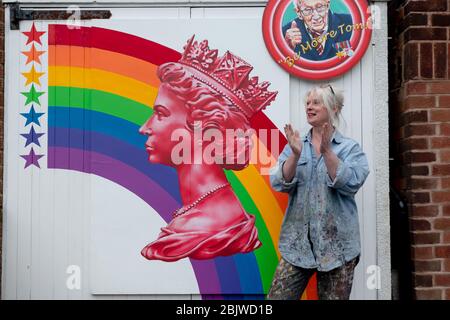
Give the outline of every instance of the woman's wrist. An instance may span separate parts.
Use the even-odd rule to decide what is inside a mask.
[[[322,154],[324,157],[329,157],[333,155],[334,154],[331,148],[329,148],[325,150]]]
[[[293,151],[291,156],[296,160],[298,160],[300,158],[301,152],[300,150],[300,153],[297,153]]]

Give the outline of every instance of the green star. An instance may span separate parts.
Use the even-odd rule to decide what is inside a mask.
[[[40,105],[39,98],[39,97],[45,93],[46,92],[37,92],[35,88],[33,83],[32,85],[29,92],[21,92],[27,99],[25,103],[25,105],[29,105],[27,104],[34,102]]]

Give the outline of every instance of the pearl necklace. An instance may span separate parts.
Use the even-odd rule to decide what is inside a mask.
[[[178,209],[173,212],[173,218],[175,218],[181,215],[182,215],[194,207],[200,202],[210,195],[225,187],[229,185],[229,183],[227,183],[217,186],[204,194],[192,203],[186,207],[183,207]]]

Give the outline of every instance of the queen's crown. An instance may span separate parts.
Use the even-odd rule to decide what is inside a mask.
[[[221,93],[240,109],[248,119],[269,105],[275,98],[278,92],[271,92],[266,89],[271,84],[267,81],[259,83],[256,76],[249,78],[249,75],[253,68],[252,66],[237,56],[228,51],[221,57],[218,57],[218,49],[211,50],[208,45],[208,41],[204,40],[201,42],[194,41],[194,36],[192,36],[183,48],[184,52],[179,62],[196,70],[193,75],[197,79]]]

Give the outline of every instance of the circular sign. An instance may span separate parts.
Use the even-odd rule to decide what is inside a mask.
[[[350,70],[363,56],[369,45],[372,32],[372,21],[369,7],[366,0],[269,0],[263,15],[263,35],[266,46],[273,59],[284,69],[291,74],[301,78],[315,80],[334,78]]]

